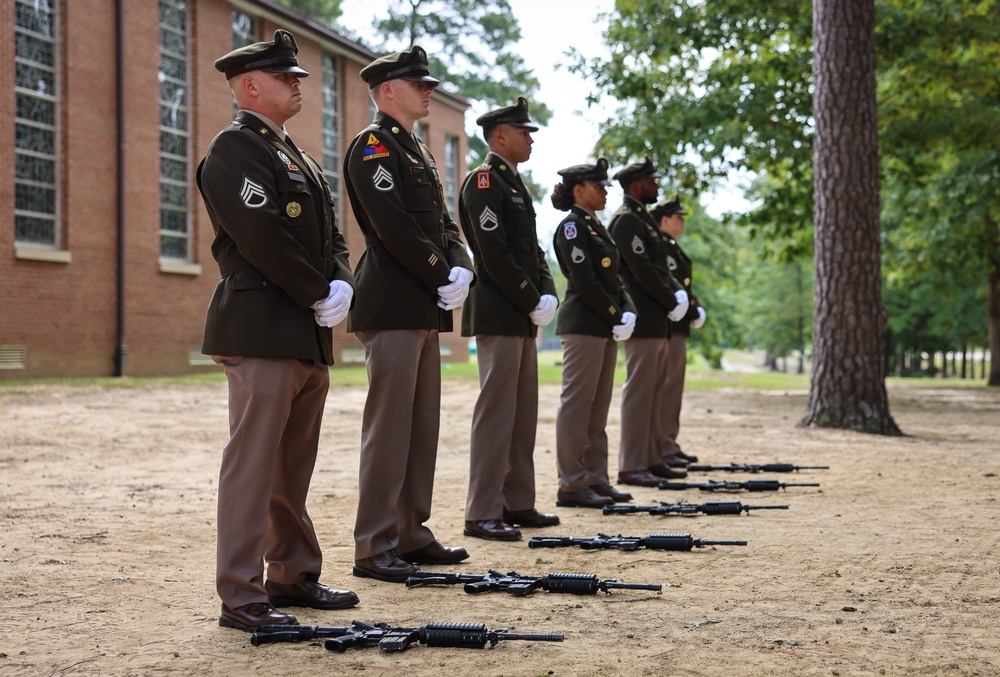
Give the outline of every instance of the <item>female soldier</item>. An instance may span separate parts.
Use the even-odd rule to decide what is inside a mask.
[[[559,310],[556,332],[561,338],[563,353],[562,391],[556,421],[558,489],[557,505],[565,507],[598,507],[618,501],[629,501],[632,495],[614,490],[608,479],[608,441],[605,429],[612,393],[618,341],[628,339],[635,325],[635,308],[619,277],[619,253],[609,234],[594,214],[605,207],[608,163],[602,157],[593,165],[577,165],[558,171],[562,181],[555,186],[551,199],[554,208],[571,213],[560,223],[554,237],[554,246],[560,267],[567,280],[566,294]]]

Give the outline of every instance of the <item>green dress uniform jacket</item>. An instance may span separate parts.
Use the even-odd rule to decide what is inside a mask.
[[[542,294],[556,295],[556,288],[537,238],[535,212],[530,195],[520,178],[500,156],[490,152],[481,166],[468,175],[462,187],[460,205],[460,218],[463,231],[473,253],[477,283],[471,291],[462,316],[462,336],[495,335],[536,337],[538,328],[528,316],[537,306]]]
[[[690,301],[690,306],[684,318],[677,322],[671,322],[671,331],[690,336],[690,323],[698,317],[699,302],[692,292],[692,262],[673,237],[667,234],[663,234],[665,246],[667,264],[671,273],[687,293]]]
[[[657,227],[645,206],[630,196],[626,196],[624,203],[613,216],[609,230],[621,256],[621,275],[637,309],[637,319],[632,338],[665,338],[670,336],[670,322],[667,314],[678,305],[674,292],[682,288],[669,269],[665,241],[666,237]]]
[[[457,227],[448,213],[435,161],[428,148],[388,115],[379,111],[371,125],[363,130],[351,143],[344,164],[345,183],[354,214],[365,237],[366,249],[356,269],[358,303],[351,313],[349,331],[405,329],[449,331],[453,330],[452,313],[438,308],[438,287],[448,285],[451,267],[474,268]]]
[[[348,261],[348,249],[335,221],[334,200],[320,165],[279,138],[263,120],[243,110],[234,121],[215,137],[197,171],[197,179],[215,234],[211,250],[222,275],[209,306],[202,349],[205,354],[310,360],[333,365],[332,330],[317,324],[311,305],[329,295],[329,282],[335,279],[354,284]]]
[[[623,312],[638,312],[619,275],[619,253],[612,238],[597,218],[581,207],[574,205],[569,214],[559,225],[554,236],[554,246],[560,267],[567,280],[566,294],[558,314],[556,335],[580,334],[612,339],[612,328],[621,323]]]

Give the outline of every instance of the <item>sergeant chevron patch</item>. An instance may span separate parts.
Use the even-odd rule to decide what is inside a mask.
[[[644,253],[645,249],[644,243],[640,237],[637,234],[633,239],[631,243],[631,247],[634,253],[638,255],[642,255]]]
[[[487,206],[482,211],[479,221],[481,230],[486,231],[491,231],[496,229],[499,224],[497,215]]]
[[[383,192],[387,192],[393,190],[394,186],[393,176],[383,165],[379,164],[373,175],[373,185],[375,189]]]
[[[268,200],[267,195],[262,185],[251,180],[244,175],[244,181],[240,191],[240,196],[245,206],[251,209],[257,209],[266,205]]]

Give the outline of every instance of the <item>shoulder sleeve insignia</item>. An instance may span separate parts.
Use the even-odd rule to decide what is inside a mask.
[[[370,133],[363,152],[363,160],[366,161],[373,159],[388,157],[390,155],[385,147],[373,133]]]
[[[574,221],[570,221],[564,224],[564,235],[567,240],[571,240],[576,238],[577,232],[576,224]]]
[[[481,171],[477,173],[477,187],[479,190],[488,189],[490,188],[490,173],[487,171]]]

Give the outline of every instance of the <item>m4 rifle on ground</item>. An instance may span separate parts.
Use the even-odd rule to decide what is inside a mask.
[[[529,548],[554,547],[579,547],[585,550],[614,549],[632,551],[644,548],[654,550],[687,551],[708,546],[747,546],[747,540],[711,540],[694,538],[689,534],[654,534],[644,537],[626,537],[621,535],[615,536],[600,533],[595,537],[566,537],[534,536],[528,542]]]
[[[514,596],[528,596],[537,590],[543,590],[554,593],[565,593],[581,595],[594,595],[600,591],[610,595],[613,589],[630,589],[659,591],[663,587],[659,584],[632,584],[620,583],[615,579],[599,580],[595,574],[565,573],[551,573],[540,576],[523,576],[513,571],[506,574],[490,569],[487,574],[470,574],[451,572],[416,571],[406,579],[406,587],[412,587],[426,585],[447,585],[464,584],[464,591],[469,594],[477,594],[499,590],[503,590]]]
[[[736,463],[732,463],[727,465],[689,465],[685,468],[690,471],[705,472],[715,471],[738,472],[753,474],[764,472],[787,473],[796,472],[802,470],[812,470],[829,469],[829,466],[799,466],[787,463],[754,464]]]
[[[267,625],[257,628],[251,636],[251,643],[256,646],[269,643],[305,641],[327,637],[324,646],[330,651],[343,652],[352,647],[364,648],[374,646],[385,652],[404,651],[416,642],[430,647],[483,648],[488,644],[491,649],[499,642],[513,640],[560,642],[564,640],[564,634],[531,634],[509,633],[506,629],[488,630],[484,624],[472,623],[427,623],[415,628],[392,627],[382,621],[371,625],[355,620],[350,626],[338,627],[288,625]]]
[[[661,502],[657,505],[604,505],[603,510],[604,515],[647,513],[653,515],[693,515],[697,514],[714,515],[736,515],[754,510],[788,510],[790,505],[745,505],[738,501],[711,501],[700,504],[694,504]]]
[[[675,482],[664,480],[659,483],[658,488],[662,490],[675,490],[698,489],[704,491],[721,491],[734,492],[743,491],[752,492],[775,491],[789,487],[819,487],[820,483],[784,483],[771,479],[749,480],[738,482],[717,481],[711,480],[704,483]]]

